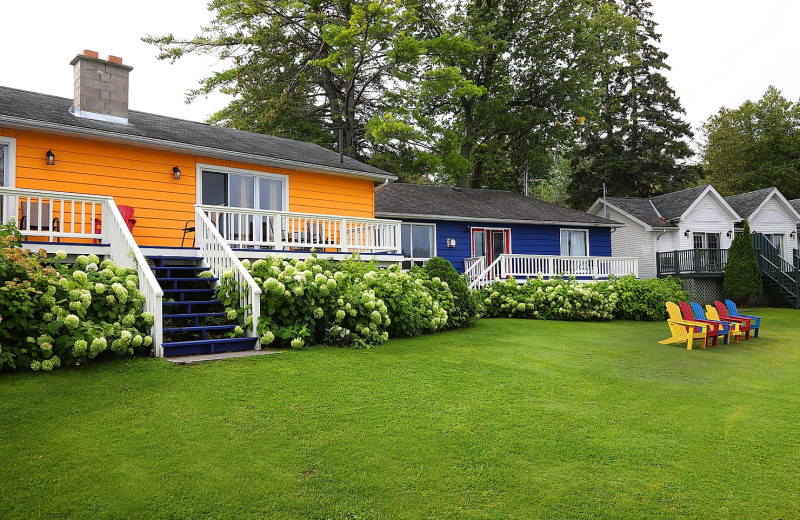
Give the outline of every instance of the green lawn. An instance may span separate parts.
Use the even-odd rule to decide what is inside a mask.
[[[316,519],[533,518],[800,518],[800,311],[759,310],[765,318],[762,338],[740,344],[692,351],[655,343],[668,333],[664,323],[580,323],[486,320],[474,329],[392,342],[371,351],[318,347],[299,352],[178,367],[156,358],[121,361],[55,372],[0,375],[0,518],[312,518]]]

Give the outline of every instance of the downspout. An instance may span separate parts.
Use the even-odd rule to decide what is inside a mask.
[[[383,183],[375,187],[374,190],[376,192],[383,188],[388,184],[389,180],[387,179],[385,179]]]

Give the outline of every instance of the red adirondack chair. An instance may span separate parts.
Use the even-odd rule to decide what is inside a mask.
[[[683,318],[687,321],[692,321],[702,323],[708,325],[707,338],[712,340],[712,346],[716,346],[720,332],[721,326],[719,322],[708,320],[695,318],[691,308],[687,302],[679,302],[679,307]]]
[[[134,214],[134,208],[129,206],[123,205],[117,205],[118,208],[122,216],[128,227],[129,231],[133,232],[133,228],[136,223],[136,219],[133,218]]]
[[[749,340],[749,337],[751,328],[752,318],[737,317],[729,315],[726,305],[720,301],[715,301],[714,305],[719,315],[720,320],[740,324],[740,331],[744,332],[745,340]]]

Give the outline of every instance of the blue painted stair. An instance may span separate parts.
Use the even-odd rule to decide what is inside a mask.
[[[222,303],[215,299],[214,284],[217,278],[199,278],[199,273],[207,269],[201,265],[201,258],[190,256],[147,256],[148,261],[164,293],[163,312],[164,325],[163,334],[163,349],[165,357],[199,354],[208,354],[231,351],[253,350],[255,346],[256,338],[235,338],[221,337],[235,328],[234,324],[228,324]]]

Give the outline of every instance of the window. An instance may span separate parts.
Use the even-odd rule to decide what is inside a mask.
[[[693,248],[696,249],[700,249],[704,248],[705,238],[704,234],[702,233],[694,233],[693,236]]]
[[[779,252],[782,257],[784,253],[784,239],[785,235],[781,234],[765,234],[765,236]]]
[[[403,256],[408,260],[403,263],[403,268],[408,268],[412,265],[421,265],[432,257],[436,256],[435,241],[435,225],[431,224],[401,224],[401,244]]]
[[[561,256],[588,256],[588,231],[583,230],[561,229],[561,245],[560,252]]]
[[[720,249],[720,233],[693,233],[693,249]]]
[[[279,211],[286,211],[288,195],[287,188],[288,183],[285,177],[268,174],[248,173],[241,171],[233,171],[219,170],[213,167],[202,169],[201,186],[200,195],[202,204]]]

